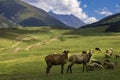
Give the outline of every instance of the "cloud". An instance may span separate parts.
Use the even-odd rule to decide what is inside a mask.
[[[105,6],[103,9],[95,10],[96,13],[99,14],[107,16],[114,14],[113,13],[109,11]]]
[[[80,6],[81,0],[80,1],[76,0],[33,0],[35,1],[31,0],[21,0],[31,4],[44,10],[48,12],[48,11],[52,11],[57,14],[72,14],[81,19],[82,21],[87,22],[89,21],[87,20],[93,19],[93,17],[89,17],[85,12],[83,12],[82,8]],[[94,16],[94,21],[88,23],[96,22],[97,20]],[[84,5],[84,7],[87,7],[87,5]],[[34,2],[37,1],[36,3]]]
[[[85,23],[91,24],[89,23],[94,23],[94,22],[98,21],[95,17],[91,17],[87,19],[86,18]]]

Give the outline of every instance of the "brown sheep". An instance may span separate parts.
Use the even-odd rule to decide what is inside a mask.
[[[87,65],[86,64],[90,61],[91,55],[92,57],[93,51],[91,50],[87,53],[88,52],[76,55],[72,55],[69,57],[70,65],[68,66],[67,73],[70,71],[71,74],[72,72],[72,66],[75,64],[83,64],[83,70],[82,70],[84,73],[84,68],[85,66],[87,71]]]
[[[112,63],[108,61],[104,61],[103,66],[104,64],[105,69],[112,70],[114,69],[114,67],[117,63],[118,62],[114,62]]]
[[[95,63],[88,63],[87,66],[88,71],[89,70],[100,69],[104,69],[104,68],[101,64]]]
[[[52,54],[45,57],[45,59],[47,66],[46,71],[46,75],[48,75],[52,66],[55,65],[61,65],[61,74],[63,74],[64,66],[66,64],[68,60],[68,55],[69,51],[67,50],[65,50],[65,52],[64,50],[62,54]]]

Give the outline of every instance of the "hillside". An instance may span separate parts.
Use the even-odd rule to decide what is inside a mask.
[[[85,23],[78,18],[71,14],[72,15],[68,15],[56,14],[51,11],[48,13],[53,16],[57,19],[64,23],[65,24],[73,27],[78,28],[82,26],[87,25]]]
[[[120,28],[119,27],[120,27],[119,21],[120,22],[120,13],[112,15],[102,19],[102,20],[99,21],[82,27],[82,28],[87,28],[87,27],[100,27],[100,26],[105,26],[108,27],[108,29],[104,30],[108,32],[116,32],[116,31],[120,31]],[[114,28],[113,28],[114,27]],[[112,29],[113,29],[113,30]]]
[[[50,15],[46,12],[43,10],[30,5],[26,3],[19,0],[0,0],[0,14],[1,14],[5,17],[20,25],[25,26],[55,26],[68,27],[68,26],[58,20]]]
[[[120,63],[119,65],[120,59],[115,59],[115,54],[119,54],[120,56],[120,49],[119,51],[120,43],[120,33],[109,33],[101,32],[100,34],[99,30],[103,31],[101,27],[89,28],[85,28],[81,30],[76,31],[72,30],[66,30],[52,29],[48,27],[27,27],[23,28],[19,28],[14,30],[10,29],[6,30],[1,30],[0,28],[0,80],[95,80],[95,78],[98,80],[119,80],[120,78]],[[68,50],[71,52],[67,55],[80,54],[84,50],[86,51],[92,49],[96,48],[94,47],[98,47],[102,49],[102,52],[97,51],[92,55],[91,59],[96,59],[102,62],[103,64],[106,49],[113,47],[114,52],[111,58],[108,59],[112,62],[113,62],[117,61],[118,63],[113,70],[100,69],[96,69],[92,71],[88,71],[82,72],[82,64],[75,65],[72,67],[73,71],[74,72],[70,74],[66,73],[68,65],[70,64],[69,62],[65,64],[64,69],[64,74],[60,74],[61,68],[61,66],[53,66],[50,72],[50,75],[48,76],[47,77],[45,73],[46,67],[45,59],[44,61],[45,56],[55,53],[61,54],[63,50]]]
[[[16,25],[11,21],[1,15],[0,16],[0,28],[14,28]]]
[[[114,24],[110,25],[111,26],[106,29],[106,32],[120,32],[120,21],[115,22]]]

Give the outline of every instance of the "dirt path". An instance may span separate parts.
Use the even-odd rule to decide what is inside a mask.
[[[20,44],[22,41],[18,41],[18,42],[12,45],[11,47],[13,48]]]
[[[39,48],[43,46],[44,45],[46,45],[56,40],[57,40],[60,35],[58,35],[50,39],[42,41],[43,42],[37,42],[39,43],[29,45],[25,47],[16,47],[22,42],[22,38],[21,41],[19,41],[9,47],[3,48],[0,49],[0,50],[11,49],[12,47],[12,53],[16,53],[21,50],[25,50],[28,51],[33,48]],[[25,37],[24,37],[25,39],[27,38]]]
[[[10,46],[11,47],[1,48],[0,50],[6,50],[4,49],[14,48],[22,42],[23,41],[20,41],[16,43]]]
[[[56,39],[60,36],[57,36],[53,38],[48,40],[45,40],[41,42],[39,42],[35,44],[30,45],[25,48],[26,51],[28,51],[32,48],[38,48],[39,46],[39,48],[43,46],[43,45],[47,45],[47,44],[56,40],[58,40]]]

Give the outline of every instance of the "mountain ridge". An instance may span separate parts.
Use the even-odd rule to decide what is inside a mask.
[[[53,17],[43,10],[39,8],[33,6],[22,1],[18,0],[1,0],[0,3],[0,14],[14,22],[23,26],[34,26],[34,25],[31,24],[36,24],[35,26],[57,26],[66,27],[70,27],[60,21]],[[28,24],[29,22],[30,24]]]
[[[80,28],[79,29],[83,28],[94,27],[92,28],[97,27],[106,26],[108,28],[104,31],[107,32],[120,32],[120,13],[119,13],[112,15],[104,18],[97,22],[90,24],[87,25]],[[116,28],[116,26],[117,26],[117,27]],[[113,29],[113,30],[112,31],[112,29]]]
[[[48,13],[59,20],[65,24],[73,27],[78,28],[82,26],[87,25],[85,23],[75,16],[71,14],[69,15],[65,14],[67,15],[61,14],[55,14],[54,12],[50,11]]]

